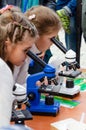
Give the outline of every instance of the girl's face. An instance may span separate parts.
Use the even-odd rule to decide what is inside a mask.
[[[6,48],[6,55],[7,53],[6,57],[6,61],[8,61],[12,63],[14,65],[18,66],[23,64],[27,56],[26,54],[28,50],[33,46],[31,45],[35,42],[35,38],[25,37],[22,42],[21,40],[19,43],[15,44],[13,44],[9,41]]]
[[[36,43],[35,43],[37,47],[39,50],[39,51],[44,52],[48,49],[49,49],[52,44],[53,44],[51,40],[51,38],[56,37],[58,33],[57,31],[53,32],[51,34],[40,36],[39,37],[36,41]]]

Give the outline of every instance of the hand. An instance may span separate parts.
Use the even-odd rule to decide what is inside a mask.
[[[61,10],[57,10],[56,12],[58,15],[62,23],[62,25],[66,33],[70,34],[71,30],[70,32],[70,17],[67,10],[65,9],[59,9]]]
[[[46,76],[45,77],[43,81],[44,82],[38,81],[37,80],[36,84],[39,88],[42,84],[45,84],[47,87],[48,83],[48,80]]]
[[[44,80],[41,82],[42,81],[37,81],[36,84],[38,87],[42,86],[44,83],[45,86],[52,85],[58,85],[59,77],[60,76],[57,76],[54,78],[48,81],[48,78],[45,76]]]

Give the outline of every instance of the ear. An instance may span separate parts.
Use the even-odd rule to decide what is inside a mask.
[[[6,47],[11,44],[11,42],[9,38],[7,38],[5,42],[5,45]]]

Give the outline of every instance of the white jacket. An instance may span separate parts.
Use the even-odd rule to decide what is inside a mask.
[[[13,80],[13,76],[11,71],[7,64],[0,58],[0,127],[3,126],[5,126],[9,124],[10,122],[11,115],[12,109],[13,96],[12,95],[13,83],[14,85]]]

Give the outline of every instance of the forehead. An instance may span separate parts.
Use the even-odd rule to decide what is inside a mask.
[[[46,38],[47,37],[51,37],[49,38],[56,37],[58,35],[58,31],[57,30],[55,31],[50,32],[52,33],[41,35]]]
[[[28,38],[25,38],[21,41],[17,42],[17,44],[14,44],[14,47],[17,48],[25,49],[26,48],[32,47],[32,46],[35,42],[35,38],[30,37],[26,37]]]

